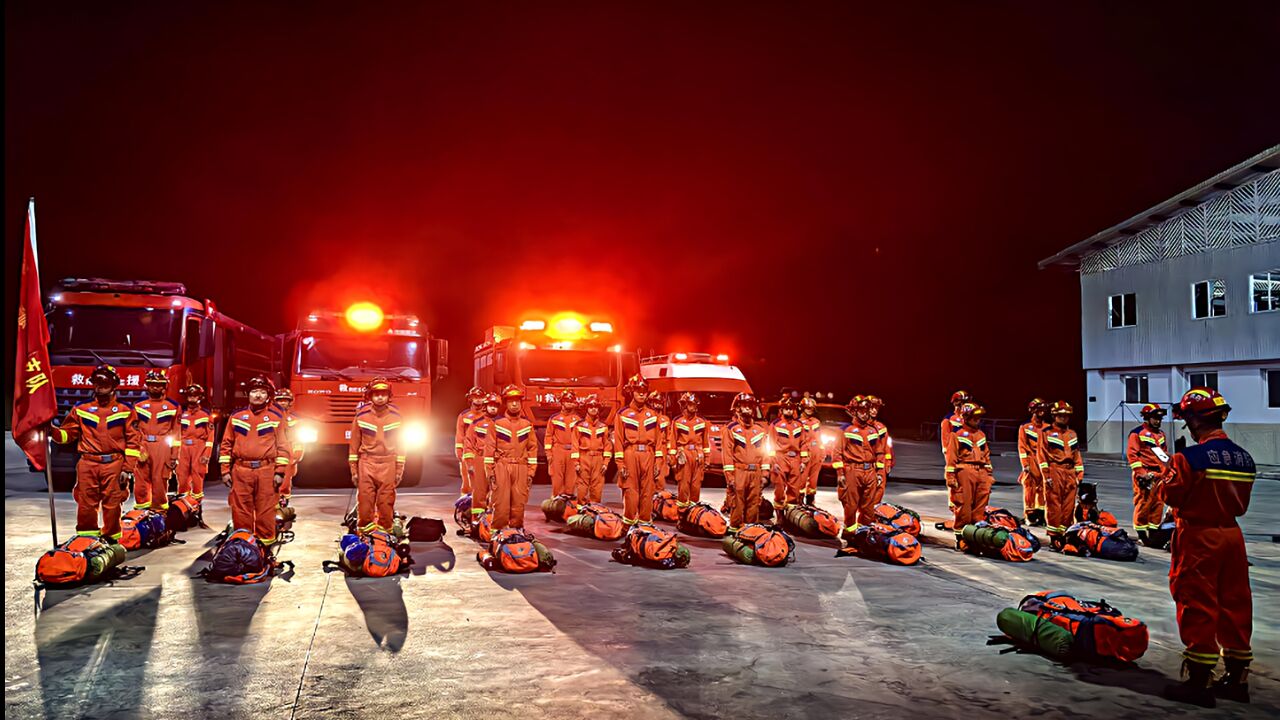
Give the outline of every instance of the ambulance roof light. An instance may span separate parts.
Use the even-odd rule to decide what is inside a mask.
[[[688,360],[688,353],[679,352],[674,354],[674,360],[682,362]]]
[[[729,356],[723,353],[716,355],[716,361],[720,363],[725,363],[726,365],[729,361]]]
[[[589,324],[590,331],[598,333],[613,333],[613,327],[611,322],[594,321]]]
[[[546,329],[546,322],[543,320],[524,320],[520,326],[520,330],[525,331],[541,331]]]
[[[362,301],[354,303],[345,310],[345,318],[348,324],[357,331],[366,332],[378,329],[383,324],[384,316],[382,309],[374,303]]]

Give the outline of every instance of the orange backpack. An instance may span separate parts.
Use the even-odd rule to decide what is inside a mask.
[[[621,516],[603,504],[591,503],[580,506],[575,517],[569,520],[570,531],[585,535],[589,532],[588,536],[596,539],[610,541],[618,540],[625,534],[626,526]]]
[[[921,521],[918,513],[899,505],[882,501],[875,506],[874,511],[878,523],[891,526],[918,538],[921,531]]]
[[[768,528],[758,524],[746,524],[737,535],[737,539],[752,545],[754,549],[754,558],[757,563],[769,567],[779,567],[794,561],[794,540],[788,535],[780,530]]]
[[[493,510],[490,508],[480,515],[476,530],[477,539],[482,543],[490,543],[493,539],[492,521],[493,519]]]
[[[676,533],[650,525],[636,525],[628,532],[621,547],[614,550],[612,554],[615,560],[624,563],[664,569],[669,569],[686,567],[691,559],[689,551],[681,546]]]
[[[726,518],[711,506],[705,503],[697,503],[686,508],[680,519],[678,527],[681,531],[689,534],[715,538],[722,538],[728,530],[728,524]]]
[[[1123,616],[1122,612],[1111,606],[1103,599],[1097,602],[1081,601],[1066,593],[1055,591],[1044,591],[1024,597],[1018,609],[1047,620],[1069,631],[1073,637],[1073,651],[1087,657],[1113,658],[1130,663],[1144,655],[1149,642],[1147,626],[1139,620]]]
[[[401,548],[394,537],[388,533],[380,530],[375,530],[368,533],[363,539],[368,546],[368,552],[363,563],[362,569],[365,576],[372,577],[386,577],[408,569],[411,564],[407,551]]]
[[[74,536],[55,548],[45,552],[38,560],[36,568],[36,582],[52,585],[71,585],[85,581],[89,573],[90,563],[89,559],[92,554],[105,548],[107,543],[98,536]]]
[[[1022,526],[1021,520],[1007,509],[993,506],[986,506],[984,510],[984,516],[987,523],[994,527],[1002,528],[1010,530],[1015,530]]]
[[[681,518],[676,496],[668,490],[663,490],[653,494],[653,512],[655,517],[660,520],[670,522],[676,522]]]
[[[504,528],[494,533],[488,547],[478,552],[477,559],[485,569],[517,574],[536,572],[542,570],[552,570],[556,562],[549,551],[535,540],[532,535],[520,528]]]
[[[905,530],[886,524],[874,523],[860,527],[849,536],[849,546],[837,552],[837,557],[853,555],[881,560],[892,564],[912,565],[919,561],[922,555],[922,548],[918,539]]]

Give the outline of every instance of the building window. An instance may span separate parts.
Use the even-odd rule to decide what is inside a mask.
[[[1280,409],[1280,370],[1265,370],[1267,386],[1268,408],[1275,409]]]
[[[1256,313],[1280,310],[1280,268],[1254,274],[1250,276],[1251,312]]]
[[[1131,403],[1136,404],[1149,402],[1148,385],[1148,376],[1144,374],[1140,375],[1122,376],[1125,390],[1125,403]]]
[[[1211,279],[1192,284],[1192,310],[1194,319],[1206,319],[1220,317],[1227,315],[1226,300],[1226,288],[1225,281],[1218,279]]]
[[[1216,372],[1196,372],[1188,373],[1187,377],[1190,388],[1205,387],[1217,390],[1219,389],[1218,382],[1218,373]]]
[[[1130,327],[1136,325],[1136,296],[1133,292],[1124,294],[1114,295],[1109,297],[1109,314],[1108,327],[1113,328]]]

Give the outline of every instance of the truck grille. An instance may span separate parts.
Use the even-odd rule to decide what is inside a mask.
[[[354,418],[357,408],[362,402],[362,398],[358,396],[328,396],[328,403],[329,420],[336,421],[349,422]]]

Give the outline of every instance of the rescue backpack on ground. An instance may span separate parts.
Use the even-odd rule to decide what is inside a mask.
[[[169,506],[165,518],[166,526],[174,533],[186,531],[196,527],[205,527],[202,515],[202,504],[197,500],[187,495],[169,495]]]
[[[678,505],[676,496],[671,492],[667,490],[663,490],[656,492],[653,496],[653,514],[655,519],[667,522],[678,522],[680,518],[680,510]]]
[[[727,536],[723,543],[723,550],[741,564],[754,564],[769,567],[781,567],[794,561],[795,553],[795,544],[793,539],[783,531],[758,524],[745,524],[736,535]]]
[[[815,506],[793,505],[780,512],[784,528],[798,535],[811,538],[830,539],[839,537],[843,529],[841,521],[833,514],[821,508]]]
[[[685,508],[678,523],[678,529],[682,532],[692,535],[713,538],[722,538],[728,530],[728,521],[723,515],[708,504],[699,502]]]
[[[567,522],[577,512],[575,496],[570,494],[560,494],[549,498],[541,503],[541,509],[546,519],[551,522]]]
[[[1077,502],[1073,514],[1073,522],[1078,523],[1090,522],[1114,528],[1119,526],[1118,520],[1112,513],[1101,510],[1098,506],[1097,483],[1091,482],[1081,482],[1077,491]]]
[[[1025,528],[1010,529],[991,525],[984,520],[974,524],[966,525],[961,532],[966,551],[975,554],[1017,562],[1031,561],[1040,548],[1040,542],[1032,533]]]
[[[215,548],[210,566],[199,573],[196,577],[203,577],[209,582],[219,582],[233,584],[251,584],[263,582],[280,573],[286,567],[293,569],[292,561],[278,561],[270,550],[249,530],[241,529],[233,529]]]
[[[672,569],[688,567],[691,559],[691,554],[688,548],[680,544],[677,533],[649,524],[639,524],[631,528],[623,539],[621,547],[614,549],[612,553],[613,559],[620,563],[659,569]]]
[[[1062,591],[1043,591],[1023,598],[1016,612],[1020,612],[1040,621],[1047,621],[1069,633],[1071,640],[1069,651],[1062,655],[1061,635],[1041,630],[1041,623],[1031,622],[1025,617],[1004,610],[1005,622],[1000,629],[1018,642],[1046,650],[1061,657],[1067,655],[1084,660],[1113,659],[1132,663],[1145,653],[1149,640],[1147,627],[1139,620],[1127,617],[1118,609],[1110,605],[1103,599],[1096,602],[1082,601]]]
[[[1067,554],[1121,561],[1135,561],[1139,554],[1138,544],[1122,529],[1091,522],[1080,522],[1073,525],[1067,530],[1062,551]]]
[[[346,534],[340,539],[340,549],[336,561],[325,561],[322,566],[327,570],[340,569],[352,576],[371,577],[385,577],[410,571],[412,560],[407,543],[399,540],[390,534],[378,529],[362,535]]]
[[[127,550],[161,547],[174,541],[174,532],[166,526],[165,516],[149,509],[135,509],[124,514],[121,519],[122,533],[120,543]]]
[[[763,524],[773,522],[775,514],[775,508],[771,500],[762,496],[759,507],[757,522]],[[732,504],[734,499],[730,496],[726,496],[725,502],[722,505],[720,512],[726,517],[732,516]]]
[[[922,527],[919,514],[912,510],[898,504],[882,502],[875,505],[874,512],[877,518],[877,523],[891,526],[908,533],[917,538],[920,534]]]
[[[457,529],[457,534],[461,536],[470,536],[471,532],[472,510],[472,494],[464,494],[455,501],[454,508],[454,518]]]
[[[568,531],[573,534],[606,541],[615,541],[621,538],[626,532],[626,526],[621,516],[607,506],[597,503],[589,503],[579,506],[577,513],[568,519]]]
[[[922,558],[922,547],[917,537],[897,527],[880,523],[874,523],[869,525],[863,525],[847,536],[849,545],[837,552],[836,557],[856,555],[889,563],[907,566],[917,563]]]
[[[126,568],[123,563],[127,555],[126,549],[118,543],[111,543],[98,536],[82,536],[76,535],[48,551],[38,559],[35,571],[35,582],[37,586],[70,587],[111,579],[125,575],[134,575],[143,568]]]
[[[420,516],[411,516],[406,523],[407,540],[411,542],[438,542],[443,539],[447,531],[446,525],[442,519]]]
[[[984,513],[985,521],[990,525],[994,527],[1010,530],[1016,530],[1023,527],[1022,520],[1007,509],[993,506],[986,506]]]
[[[550,550],[525,530],[517,528],[504,528],[493,533],[492,539],[477,552],[477,560],[487,570],[518,574],[546,571],[554,572],[556,561]]]

